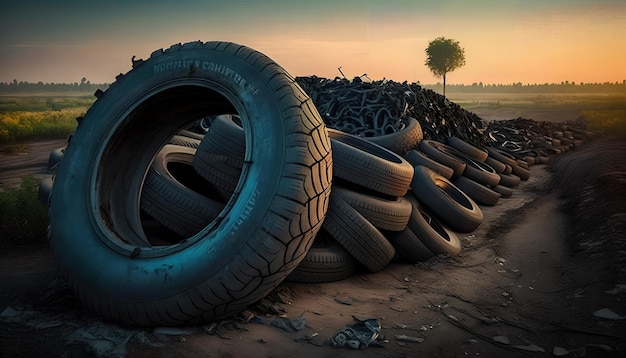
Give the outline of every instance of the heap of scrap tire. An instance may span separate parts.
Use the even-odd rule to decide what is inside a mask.
[[[149,59],[133,61],[133,68],[104,91],[96,91],[97,100],[82,119],[67,145],[50,153],[49,167],[52,175],[40,183],[40,200],[50,207],[49,241],[64,277],[80,302],[99,316],[133,326],[190,325],[230,317],[261,299],[283,281],[324,282],[341,280],[360,272],[381,272],[392,260],[413,263],[442,255],[456,256],[462,249],[457,233],[474,232],[484,219],[480,205],[492,206],[512,195],[515,187],[530,176],[530,165],[546,162],[556,151],[557,129],[542,135],[541,143],[511,148],[502,135],[517,125],[517,135],[536,131],[518,124],[488,125],[472,114],[416,84],[294,78],[268,57],[247,47],[225,42],[192,42],[153,52]],[[572,134],[571,149],[578,145],[573,130],[559,132],[563,138]],[[559,149],[568,143],[561,139]]]

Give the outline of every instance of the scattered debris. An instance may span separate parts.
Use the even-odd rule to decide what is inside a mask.
[[[270,325],[277,327],[285,331],[290,332],[294,332],[302,330],[306,327],[306,319],[302,316],[291,319],[284,317],[278,317],[274,319],[270,322]]]
[[[347,346],[354,349],[362,349],[371,346],[377,346],[381,344],[383,340],[381,336],[381,324],[374,318],[362,320],[352,316],[356,323],[337,332],[330,338],[331,345],[336,348]]]

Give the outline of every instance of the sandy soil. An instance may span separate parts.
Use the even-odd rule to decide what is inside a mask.
[[[544,164],[531,167],[531,178],[517,187],[512,198],[502,199],[495,207],[482,207],[486,221],[474,232],[461,236],[464,249],[458,257],[433,259],[416,265],[395,263],[377,274],[361,273],[340,282],[317,284],[283,283],[278,289],[288,303],[274,303],[285,319],[304,317],[307,325],[300,331],[288,332],[268,323],[279,319],[278,315],[258,314],[259,323],[244,323],[239,320],[225,321],[216,326],[187,327],[176,330],[136,330],[103,322],[78,308],[72,296],[57,280],[53,257],[47,247],[23,247],[0,254],[0,312],[12,309],[19,311],[21,322],[0,321],[0,357],[83,357],[96,356],[90,347],[103,348],[107,342],[128,340],[118,347],[119,356],[144,358],[171,357],[449,357],[538,357],[552,355],[553,350],[562,348],[570,352],[569,356],[623,356],[626,351],[626,321],[596,318],[593,313],[604,308],[625,316],[626,285],[607,274],[611,262],[596,256],[572,253],[566,240],[568,217],[559,210],[560,200],[549,188],[550,173]],[[330,347],[328,339],[336,332],[353,323],[352,317],[377,319],[382,326],[382,334],[386,340],[381,346],[357,350]],[[68,340],[76,339],[77,333],[94,338],[67,345]],[[32,163],[25,155],[23,163]]]

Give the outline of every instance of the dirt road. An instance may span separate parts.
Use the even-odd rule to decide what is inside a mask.
[[[275,305],[286,319],[303,318],[307,325],[300,331],[288,332],[272,324],[282,322],[278,315],[259,315],[249,323],[232,320],[213,326],[172,329],[139,330],[103,322],[77,307],[71,294],[58,283],[50,250],[46,247],[29,247],[0,254],[0,310],[4,317],[0,321],[0,355],[4,357],[74,357],[95,356],[98,349],[102,357],[122,356],[143,358],[174,357],[491,357],[542,357],[565,351],[571,356],[619,356],[626,352],[626,321],[594,317],[594,313],[603,309],[625,316],[626,285],[617,285],[593,257],[572,254],[565,243],[567,218],[559,209],[560,201],[548,189],[550,174],[545,165],[531,166],[531,178],[517,187],[512,198],[501,199],[495,207],[482,207],[485,221],[474,233],[462,236],[463,250],[458,257],[433,259],[416,265],[395,263],[377,274],[361,273],[340,282],[317,284],[283,283],[279,288],[289,303]],[[330,347],[328,340],[336,332],[353,323],[352,317],[378,319],[386,340],[381,346],[357,350]]]
[[[48,174],[47,165],[50,152],[55,149],[63,147],[67,144],[67,140],[60,140],[55,140],[31,141],[19,145],[15,145],[17,153],[7,153],[0,150],[0,188],[5,187],[12,187],[19,186],[22,176],[31,175],[38,179]]]

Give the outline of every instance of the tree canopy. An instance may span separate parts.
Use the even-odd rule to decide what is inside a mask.
[[[427,59],[425,63],[436,77],[443,77],[443,94],[445,97],[446,74],[464,65],[465,63],[465,58],[464,49],[460,46],[458,41],[451,39],[447,39],[444,37],[439,37],[428,43],[430,44],[426,49]]]

